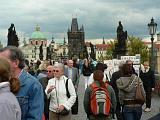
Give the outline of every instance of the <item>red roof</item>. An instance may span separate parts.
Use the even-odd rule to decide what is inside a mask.
[[[105,50],[110,46],[107,44],[96,44],[96,49],[99,50]]]
[[[160,44],[155,44],[155,46],[156,48],[160,48]]]

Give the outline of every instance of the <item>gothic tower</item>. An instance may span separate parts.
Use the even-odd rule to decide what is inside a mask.
[[[68,33],[67,31],[68,37],[68,54],[70,59],[75,57],[78,58],[82,59],[86,56],[84,56],[84,50],[85,42],[84,38],[85,40],[85,35],[83,25],[82,26],[79,30],[78,25],[77,18],[72,18],[71,29],[68,29]]]

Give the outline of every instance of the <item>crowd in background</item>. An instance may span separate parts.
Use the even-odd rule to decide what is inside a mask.
[[[2,120],[43,120],[41,119],[50,120],[71,120],[71,114],[78,114],[78,86],[80,81],[80,77],[81,73],[84,77],[85,83],[84,90],[85,88],[84,103],[84,108],[86,113],[89,120],[108,120],[113,119],[115,113],[118,120],[140,120],[142,113],[142,105],[134,100],[136,88],[138,78],[144,88],[146,96],[146,107],[144,111],[147,112],[151,111],[151,94],[154,90],[155,84],[154,72],[149,67],[148,61],[144,62],[141,67],[140,73],[135,73],[133,66],[133,62],[130,60],[125,61],[127,62],[119,64],[119,70],[112,74],[111,80],[108,80],[108,76],[103,72],[107,69],[107,65],[101,62],[96,62],[92,60],[88,59],[80,60],[74,59],[70,59],[64,62],[60,62],[48,60],[40,61],[41,60],[33,61],[34,60],[29,61],[25,59],[21,50],[15,47],[10,46],[0,49],[0,93],[5,97],[0,97],[0,114],[4,119]],[[92,83],[96,83],[100,87],[102,86],[109,91],[109,95],[111,102],[111,108],[109,116],[97,116],[93,114],[90,110],[90,96],[92,91],[91,86]],[[95,76],[97,75],[101,75],[97,78]],[[107,84],[107,87],[104,85]],[[99,71],[98,73],[95,71]]]

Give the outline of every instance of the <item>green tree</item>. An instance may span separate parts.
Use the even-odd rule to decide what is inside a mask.
[[[141,56],[141,62],[148,60],[149,60],[149,50],[147,46],[146,46],[142,40],[142,39],[134,37],[135,36],[128,36],[127,49],[128,47],[128,55],[132,56],[133,55],[134,56],[136,54],[140,54]]]
[[[106,50],[106,58],[107,60],[112,59],[113,59],[113,52],[115,48],[115,39],[114,41],[110,41],[106,44],[108,44],[108,46]]]

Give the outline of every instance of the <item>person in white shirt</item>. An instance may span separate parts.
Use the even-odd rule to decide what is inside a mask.
[[[106,78],[106,73],[105,75],[104,70],[108,67],[106,66],[102,63],[98,62],[100,63],[97,63],[95,70],[100,70],[104,73],[103,82],[107,82],[108,80],[108,78]],[[93,72],[89,77],[88,84],[88,86],[94,82],[93,76]]]
[[[64,76],[64,65],[60,63],[56,63],[54,66],[54,71],[53,69],[54,74],[54,78],[50,79],[46,88],[45,92],[48,98],[50,98],[49,115],[49,120],[71,120],[71,112],[68,113],[70,114],[65,115],[61,115],[60,112],[61,112],[65,109],[70,111],[71,109],[71,108],[75,102],[76,98],[76,94],[74,86],[71,79],[68,79],[68,78]],[[68,81],[68,89],[70,96],[69,98],[67,97],[66,86],[65,86],[67,79]]]

